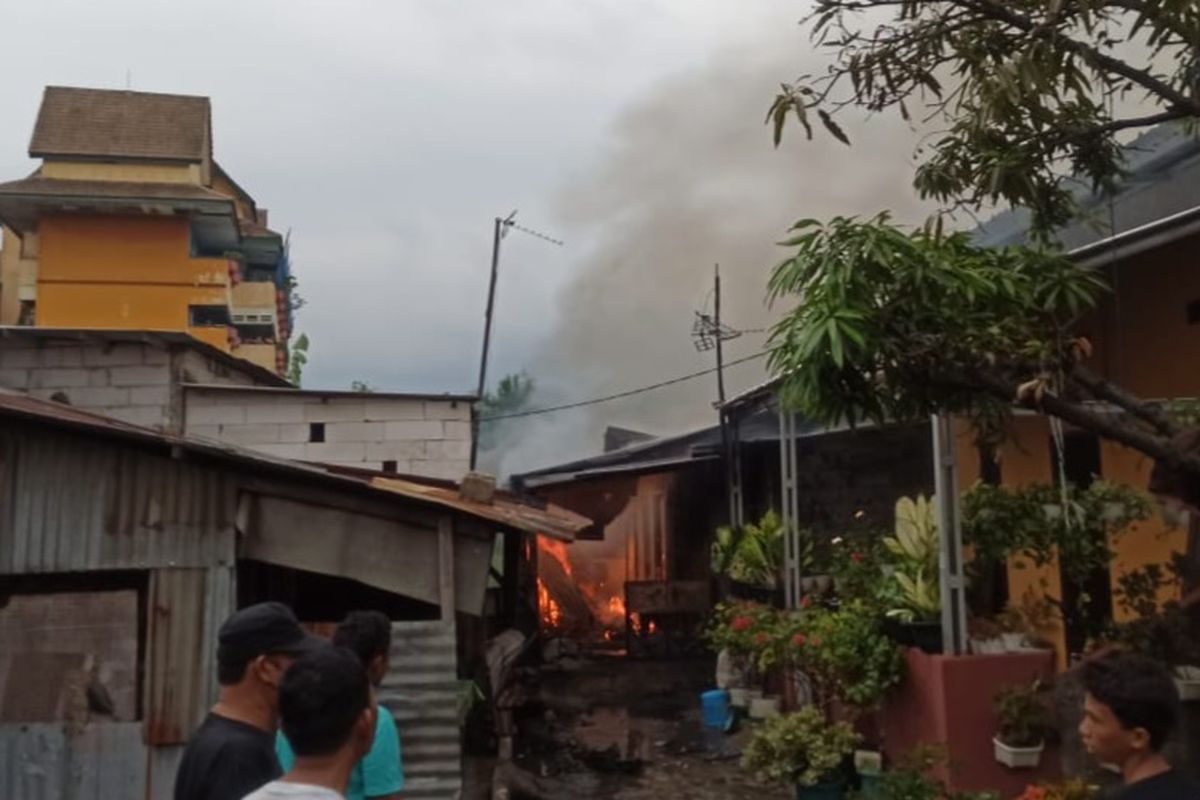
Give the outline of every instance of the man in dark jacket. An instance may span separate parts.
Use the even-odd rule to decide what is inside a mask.
[[[262,603],[237,611],[222,626],[218,635],[217,665],[220,688],[218,701],[188,742],[176,779],[174,800],[238,800],[282,774],[273,746],[277,726],[279,686],[288,667],[299,655],[329,645],[322,639],[306,634],[290,609],[281,603]]]

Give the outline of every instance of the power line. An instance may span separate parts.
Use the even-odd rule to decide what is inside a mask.
[[[599,404],[640,394],[708,375],[718,370],[714,367],[653,384],[602,397],[555,406],[507,414],[479,417],[479,422],[485,422],[532,416]],[[733,366],[766,356],[768,352],[764,351],[726,363],[726,367]]]

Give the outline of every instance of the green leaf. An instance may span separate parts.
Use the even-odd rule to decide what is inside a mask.
[[[829,113],[823,109],[818,109],[818,115],[825,128],[829,131],[829,133],[844,144],[850,146],[850,141],[841,127],[834,121]]]

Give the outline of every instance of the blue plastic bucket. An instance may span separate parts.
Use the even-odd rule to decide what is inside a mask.
[[[724,689],[705,691],[701,696],[702,716],[704,726],[712,729],[723,730],[727,723],[729,716],[729,703],[728,694]]]

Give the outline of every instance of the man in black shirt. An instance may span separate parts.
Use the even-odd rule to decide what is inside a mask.
[[[1099,657],[1084,663],[1082,676],[1086,695],[1080,733],[1088,752],[1103,764],[1120,768],[1125,785],[1118,796],[1121,800],[1200,800],[1200,790],[1172,768],[1160,751],[1179,718],[1179,697],[1172,679],[1161,665],[1143,656],[1132,654],[1118,654]]]
[[[282,774],[273,749],[278,711],[278,689],[284,673],[298,655],[328,645],[323,639],[307,635],[289,608],[281,603],[261,603],[238,611],[225,622],[218,633],[218,667],[219,699],[187,744],[176,778],[174,800],[239,800]]]

